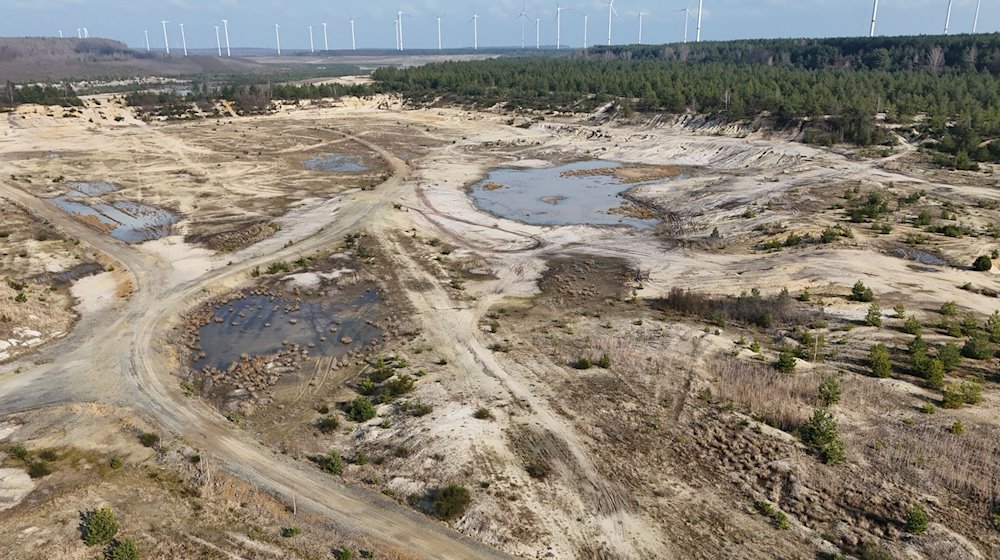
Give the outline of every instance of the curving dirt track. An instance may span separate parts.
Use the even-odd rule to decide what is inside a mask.
[[[0,181],[0,194],[20,203],[73,236],[120,263],[131,274],[135,292],[126,306],[104,315],[100,324],[92,319],[78,327],[72,336],[44,350],[36,360],[37,366],[22,374],[0,377],[0,416],[60,403],[97,401],[127,404],[150,416],[156,424],[215,456],[234,473],[280,496],[297,497],[300,504],[311,506],[346,529],[368,534],[374,539],[426,558],[449,559],[508,557],[378,495],[339,484],[319,470],[302,465],[260,445],[251,436],[237,430],[217,412],[197,400],[184,396],[171,376],[171,360],[158,341],[164,340],[169,321],[217,286],[246,277],[252,267],[328,245],[350,232],[376,225],[375,217],[401,192],[407,168],[404,162],[365,140],[345,135],[379,153],[390,165],[393,175],[373,192],[356,192],[331,218],[331,222],[317,234],[278,251],[220,269],[176,287],[166,284],[168,264],[145,256],[126,245],[82,225],[41,200]]]

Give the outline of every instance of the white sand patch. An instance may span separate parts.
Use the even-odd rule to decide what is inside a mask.
[[[35,484],[25,471],[18,469],[0,469],[0,511],[4,511],[12,508],[16,506],[29,494],[34,490]]]
[[[147,242],[140,245],[141,250],[151,253],[162,262],[170,263],[173,270],[174,280],[181,282],[199,277],[209,271],[219,267],[223,262],[211,251],[185,242],[181,236],[169,236],[164,238]]]
[[[116,283],[113,272],[105,272],[100,274],[83,278],[74,283],[71,288],[71,292],[78,302],[75,308],[81,314],[91,313],[101,310],[113,303],[115,297]]]

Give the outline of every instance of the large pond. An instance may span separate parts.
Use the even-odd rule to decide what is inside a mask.
[[[605,161],[585,161],[550,168],[532,169],[503,168],[492,171],[487,178],[471,187],[470,194],[477,207],[498,216],[535,225],[563,225],[582,224],[605,225],[624,225],[643,228],[655,225],[657,220],[635,218],[608,212],[627,203],[621,194],[636,185],[623,182],[615,175],[603,171],[617,169],[621,164]]]
[[[290,343],[309,348],[313,355],[340,356],[369,343],[381,336],[381,331],[366,321],[374,320],[378,298],[376,290],[368,290],[358,297],[337,301],[304,301],[300,303],[264,295],[253,295],[216,307],[213,319],[199,330],[199,344],[205,357],[195,360],[195,368],[202,369],[209,366],[224,371],[241,360],[242,355],[254,356],[274,354]]]

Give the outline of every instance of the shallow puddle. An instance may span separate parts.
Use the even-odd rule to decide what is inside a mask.
[[[926,265],[939,266],[948,266],[949,264],[946,260],[941,257],[930,252],[906,248],[897,248],[896,253],[899,257]]]
[[[364,163],[363,159],[360,155],[352,154],[333,153],[315,156],[307,160],[303,163],[306,168],[313,170],[334,171],[354,173],[358,173],[368,171],[369,167]]]
[[[87,201],[87,199],[118,191],[120,187],[111,183],[103,182],[73,182],[67,184],[67,193],[50,201],[71,216],[126,243],[141,243],[169,235],[171,225],[177,222],[179,218],[166,210],[137,202],[126,200],[119,200],[108,203]]]
[[[378,339],[381,335],[381,330],[365,322],[375,320],[378,297],[375,290],[370,290],[357,297],[341,302],[317,301],[304,301],[297,305],[294,301],[263,295],[253,295],[215,307],[213,320],[199,329],[199,344],[205,357],[196,359],[193,366],[199,370],[209,366],[223,371],[239,361],[244,354],[250,356],[276,354],[284,345],[293,344],[308,348],[311,355],[340,356]]]
[[[626,225],[643,228],[658,224],[657,220],[632,218],[608,212],[627,203],[620,195],[636,185],[622,182],[618,177],[607,173],[586,173],[619,168],[620,164],[604,161],[588,161],[541,169],[517,169],[505,168],[494,170],[485,180],[470,187],[470,194],[477,207],[498,216],[535,225],[561,225],[582,224],[605,225]]]

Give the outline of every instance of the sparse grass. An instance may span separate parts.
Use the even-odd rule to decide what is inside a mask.
[[[717,380],[713,392],[720,401],[733,404],[746,411],[767,424],[789,432],[801,426],[806,420],[804,410],[816,397],[816,386],[814,381],[804,376],[792,376],[784,374],[762,365],[733,359],[725,359],[712,362],[711,371]]]
[[[775,528],[783,530],[788,530],[791,526],[786,514],[779,509],[774,505],[768,502],[762,500],[755,502],[754,506],[757,511],[770,519]]]

